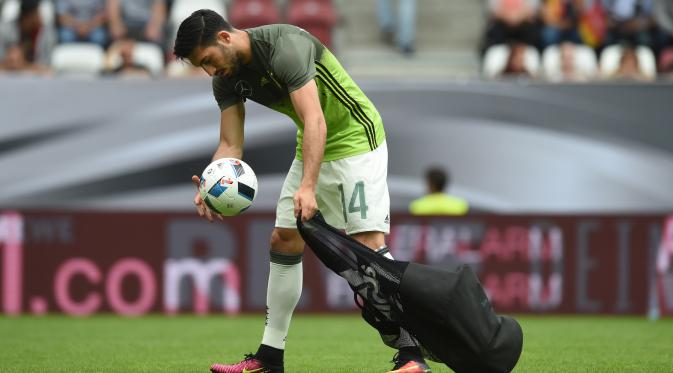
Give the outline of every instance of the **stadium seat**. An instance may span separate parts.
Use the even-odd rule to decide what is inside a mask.
[[[2,4],[0,11],[0,22],[5,23],[12,22],[16,20],[19,14],[20,8],[20,0],[5,0]]]
[[[49,0],[44,0],[40,2],[39,10],[43,23],[47,26],[54,26],[56,23],[56,10],[53,1]]]
[[[14,22],[18,18],[20,10],[20,0],[5,0],[0,2],[0,23]],[[39,10],[42,21],[45,26],[54,26],[55,22],[55,10],[54,3],[50,0],[44,0],[40,2]]]
[[[70,43],[58,45],[53,50],[51,63],[52,67],[57,74],[84,77],[94,77],[100,74],[104,66],[104,52],[103,48],[96,44],[92,43]]]
[[[230,18],[229,20],[234,27],[241,29],[249,28],[267,24],[278,23],[280,19],[280,13],[274,0],[234,0],[230,9]]]
[[[170,14],[168,18],[168,23],[172,37],[170,39],[172,43],[175,39],[180,23],[195,11],[202,9],[210,9],[216,12],[226,19],[227,15],[226,5],[224,0],[174,0],[174,1],[170,9]]]
[[[154,43],[136,43],[133,52],[133,58],[134,62],[147,68],[153,76],[158,76],[163,73],[164,65],[164,55],[162,49]]]
[[[176,59],[172,59],[166,66],[165,73],[167,77],[172,78],[186,78],[191,77],[210,78],[203,70],[203,69],[192,66],[189,62]]]
[[[489,47],[486,52],[482,64],[482,74],[488,78],[495,78],[499,76],[505,68],[510,54],[510,46],[503,44],[502,44]],[[540,70],[540,58],[539,54],[535,48],[531,46],[527,46],[524,59],[526,67],[534,76]]]
[[[588,77],[595,76],[598,68],[598,64],[596,55],[593,49],[585,45],[580,45],[574,44],[574,63],[576,71],[581,75]],[[554,79],[559,77],[561,73],[561,49],[559,45],[553,45],[548,47],[543,51],[542,58],[542,64],[545,76]]]
[[[602,52],[600,58],[600,68],[602,76],[607,78],[612,76],[617,72],[623,52],[623,47],[620,45],[612,45],[605,48]],[[637,46],[636,52],[640,69],[645,76],[651,79],[656,78],[656,59],[651,49],[645,46]]]
[[[287,19],[288,23],[298,26],[306,30],[315,36],[330,48],[332,41],[332,31],[338,19],[336,11],[330,0],[291,0],[288,6]]]
[[[160,47],[153,43],[143,42],[136,42],[133,48],[133,62],[148,69],[152,76],[159,76],[163,74],[164,70],[164,54]],[[118,66],[122,63],[121,56],[117,55],[111,57],[113,66]]]

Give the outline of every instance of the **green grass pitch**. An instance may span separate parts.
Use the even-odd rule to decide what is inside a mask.
[[[224,316],[195,316],[123,318],[112,316],[98,316],[87,318],[74,318],[62,316],[25,317],[0,317],[0,372],[207,372],[211,362],[232,362],[242,358],[242,354],[256,349],[263,329],[263,314],[231,318]],[[524,331],[524,351],[514,372],[673,372],[673,319],[648,322],[645,318],[556,316],[518,316]],[[392,366],[389,362],[394,352],[382,344],[376,332],[355,315],[299,315],[294,317],[288,340],[285,359],[287,372],[384,372]],[[451,372],[443,364],[432,363],[433,372]]]

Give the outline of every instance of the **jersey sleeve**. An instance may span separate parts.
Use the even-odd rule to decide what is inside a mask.
[[[221,111],[223,111],[229,107],[242,101],[242,100],[235,92],[230,85],[226,83],[225,79],[218,77],[213,77],[212,82],[213,93]]]
[[[274,49],[274,53],[271,59],[271,67],[276,75],[288,88],[288,94],[300,88],[315,77],[316,73],[315,63],[316,49],[314,44],[309,38],[296,34],[291,34],[280,38]]]

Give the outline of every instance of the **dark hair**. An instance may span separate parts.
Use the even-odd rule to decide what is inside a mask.
[[[439,192],[443,191],[446,185],[449,180],[448,174],[442,168],[438,167],[430,167],[426,172],[426,179],[429,186],[431,192]]]
[[[180,24],[177,34],[174,47],[174,54],[181,59],[185,59],[189,57],[195,48],[215,43],[217,33],[221,31],[233,31],[233,27],[221,16],[217,13],[208,9],[202,9],[194,12]]]

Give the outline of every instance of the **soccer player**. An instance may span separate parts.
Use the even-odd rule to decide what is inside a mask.
[[[302,259],[304,243],[296,228],[296,218],[309,219],[320,209],[329,224],[342,229],[368,247],[392,258],[385,247],[384,234],[389,232],[389,195],[387,187],[387,150],[382,120],[376,109],[343,68],[333,54],[314,37],[302,29],[289,25],[270,25],[244,30],[235,29],[218,14],[210,10],[198,10],[182,22],[177,33],[174,50],[175,55],[204,70],[211,76],[214,95],[221,111],[220,141],[212,159],[227,157],[241,158],[244,138],[244,100],[250,99],[290,117],[298,127],[296,154],[283,185],[277,207],[275,227],[270,239],[270,270],[267,292],[267,319],[262,340],[256,353],[233,365],[213,364],[210,371],[222,373],[263,372],[283,372],[283,358],[286,338],[292,313],[300,297],[302,286]],[[415,342],[405,331],[401,331],[401,348],[395,359],[394,372],[430,372]],[[202,201],[197,190],[194,201],[199,214],[212,222],[215,215]],[[199,178],[193,175],[192,180],[198,186]]]

